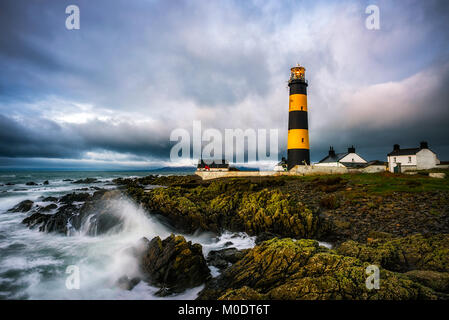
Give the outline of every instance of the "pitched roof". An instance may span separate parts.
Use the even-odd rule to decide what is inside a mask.
[[[402,149],[394,150],[387,155],[388,156],[393,156],[410,155],[414,155],[420,151],[422,149],[420,148],[409,148],[407,149]]]
[[[328,155],[320,161],[318,162],[321,163],[328,163],[337,162],[341,159],[345,157],[349,153],[339,153],[332,156]]]
[[[387,164],[387,162],[377,160],[373,160],[371,161],[370,161],[366,164],[371,165],[381,165],[386,166]]]

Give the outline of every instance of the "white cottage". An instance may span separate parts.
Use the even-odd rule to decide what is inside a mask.
[[[401,149],[399,145],[395,144],[392,151],[387,155],[388,161],[388,168],[390,172],[401,172],[413,170],[418,170],[429,169],[437,167],[440,163],[440,161],[437,157],[436,153],[429,149],[427,142],[421,142],[419,148],[415,148]]]
[[[345,167],[349,168],[364,167],[368,162],[355,152],[354,146],[350,147],[346,153],[336,153],[331,145],[329,150],[329,153],[330,154],[314,165],[317,166],[326,166]]]

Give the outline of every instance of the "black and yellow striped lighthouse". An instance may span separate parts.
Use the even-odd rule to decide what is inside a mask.
[[[307,88],[308,84],[305,78],[305,68],[298,65],[295,67],[291,68],[291,75],[288,83],[289,89],[289,110],[288,133],[288,142],[287,146],[288,152],[288,171],[296,165],[301,165],[310,164],[309,138],[308,133],[307,95]]]

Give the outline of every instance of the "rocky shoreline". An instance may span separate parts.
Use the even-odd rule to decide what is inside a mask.
[[[165,239],[142,239],[134,248],[130,248],[140,265],[141,277],[131,279],[118,274],[118,286],[128,290],[142,280],[160,288],[158,295],[166,296],[205,284],[199,295],[200,299],[449,299],[449,192],[445,185],[431,190],[419,190],[422,178],[405,178],[400,187],[412,189],[387,192],[375,192],[355,178],[327,177],[304,179],[283,177],[226,179],[203,181],[198,176],[149,176],[144,178],[113,180],[119,189],[111,191],[101,190],[92,193],[75,193],[53,200],[47,207],[37,207],[29,202],[23,202],[12,208],[12,212],[27,212],[31,214],[22,221],[29,227],[48,232],[70,233],[69,227],[78,231],[87,219],[95,221],[89,234],[97,235],[119,227],[122,221],[110,213],[113,199],[126,197],[141,205],[148,213],[162,218],[180,233],[189,234],[199,230],[219,234],[225,231],[244,232],[258,238],[253,249],[237,250],[230,245],[225,249],[211,252],[204,258],[200,244],[193,244],[180,236],[173,235]],[[380,268],[381,289],[368,290],[365,284],[367,266],[372,264]],[[212,277],[209,271],[211,265],[220,271],[219,277]],[[333,249],[321,247],[317,240],[331,242]]]

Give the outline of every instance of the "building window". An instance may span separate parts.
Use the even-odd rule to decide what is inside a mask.
[[[354,158],[352,158],[352,162],[354,162]]]
[[[396,163],[396,157],[394,157],[394,163]]]
[[[411,163],[411,159],[412,159],[410,155],[408,158],[408,162]]]

